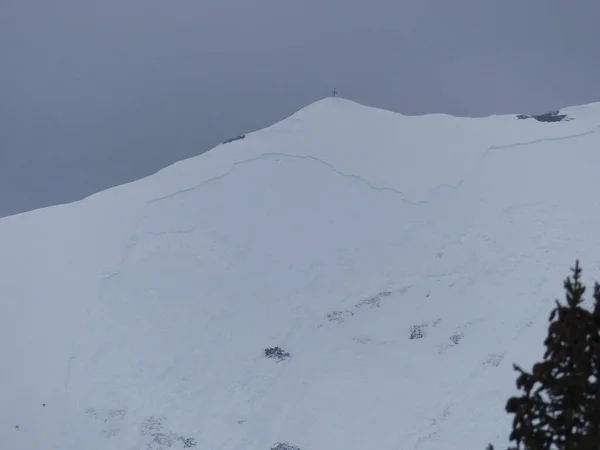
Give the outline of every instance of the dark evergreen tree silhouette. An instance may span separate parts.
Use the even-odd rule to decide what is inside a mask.
[[[517,388],[525,392],[521,396],[510,398],[506,405],[507,413],[515,415],[510,440],[514,445],[510,450],[600,450],[600,285],[595,283],[593,308],[589,309],[582,307],[583,298],[586,288],[581,282],[581,269],[577,260],[572,275],[563,282],[566,293],[566,306],[556,301],[556,306],[550,314],[548,333],[544,343],[546,349],[543,361],[535,364],[530,374],[514,364],[514,369],[520,373],[516,382]],[[488,450],[494,449],[490,444]]]

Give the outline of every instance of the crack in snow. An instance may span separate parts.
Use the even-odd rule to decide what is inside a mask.
[[[375,185],[361,175],[343,172],[327,161],[311,155],[297,155],[280,152],[266,152],[254,157],[234,162],[228,170],[221,174],[207,179],[196,185],[181,189],[166,195],[149,200],[144,206],[136,225],[126,245],[118,270],[110,272],[110,277],[118,274],[127,261],[130,254],[137,244],[139,228],[145,212],[149,206],[155,203],[172,198],[180,194],[193,191],[213,182],[226,178],[239,166],[259,161],[269,157],[281,157],[313,161],[323,165],[342,177],[354,179],[361,182],[372,190],[380,192],[390,192],[401,197],[402,201],[411,205],[419,205],[427,203],[435,192],[445,188],[455,190],[461,187],[473,172],[476,172],[488,153],[492,151],[532,145],[544,142],[568,140],[586,136],[595,133],[600,129],[600,125],[596,125],[593,129],[580,133],[557,137],[539,139],[502,145],[489,146],[479,157],[472,170],[467,173],[463,178],[453,184],[444,183],[438,185],[431,189],[424,200],[413,201],[407,198],[405,193],[392,187]],[[167,232],[151,234],[167,234]]]
[[[311,160],[324,165],[332,170],[336,173],[341,176],[355,179],[362,182],[371,189],[378,191],[386,191],[391,192],[402,197],[402,200],[413,205],[425,203],[425,201],[411,201],[405,198],[405,194],[399,190],[389,187],[380,187],[372,184],[364,178],[358,175],[345,173],[337,169],[331,164],[323,160],[313,156],[305,156],[282,153],[270,152],[264,153],[252,158],[234,162],[228,170],[221,174],[205,180],[198,184],[190,187],[178,190],[170,194],[152,199],[145,204],[135,227],[127,243],[122,256],[119,270],[111,273],[113,276],[119,273],[122,267],[126,264],[128,257],[132,250],[136,247],[140,225],[145,212],[149,206],[155,203],[173,198],[178,195],[184,193],[191,192],[213,182],[226,178],[229,175],[239,166],[261,160],[267,157],[283,157],[295,159]]]
[[[224,178],[231,174],[238,166],[258,161],[270,157],[283,157],[295,159],[310,160],[317,162],[329,168],[340,176],[351,178],[362,182],[370,188],[377,191],[388,191],[400,195],[404,198],[405,194],[397,189],[390,187],[382,187],[374,185],[364,178],[358,175],[342,172],[329,163],[319,158],[310,155],[306,156],[273,152],[267,152],[252,158],[234,162],[230,168],[224,173],[206,180],[194,186],[177,191],[167,195],[150,200],[146,205],[147,206],[157,202],[171,198],[182,193],[190,192],[207,184]],[[422,202],[415,202],[405,199],[408,202],[413,204]]]
[[[484,156],[491,151],[498,150],[513,148],[518,147],[522,147],[544,142],[559,141],[573,139],[593,134],[600,129],[600,125],[597,125],[592,129],[585,132],[569,135],[557,137],[549,138],[542,138],[529,141],[520,142],[497,146],[491,146],[486,149],[482,156]]]

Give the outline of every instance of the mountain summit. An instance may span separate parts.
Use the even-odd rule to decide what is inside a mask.
[[[0,447],[9,450],[152,450],[188,448],[235,450],[483,449],[490,441],[500,448],[507,440],[511,420],[504,411],[505,400],[515,392],[512,362],[529,366],[541,352],[548,315],[561,291],[563,276],[577,257],[585,268],[597,264],[600,177],[600,103],[561,110],[569,120],[546,122],[501,115],[478,119],[442,115],[406,116],[328,97],[265,129],[240,136],[201,155],[175,164],[147,178],[93,195],[79,202],[0,219],[1,308]]]

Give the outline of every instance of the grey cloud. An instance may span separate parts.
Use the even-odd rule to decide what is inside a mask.
[[[108,187],[145,176],[177,160],[198,154],[231,136],[261,128],[328,94],[335,85],[342,97],[407,114],[438,112],[470,116],[483,116],[496,113],[531,113],[600,100],[600,8],[595,0],[564,1],[544,0],[485,2],[478,0],[370,0],[308,0],[291,2],[278,0],[102,0],[1,0],[0,13],[0,216],[47,205],[71,201]]]

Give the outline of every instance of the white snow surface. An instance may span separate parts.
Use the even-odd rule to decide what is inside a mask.
[[[433,115],[411,117],[364,106],[337,97],[316,102],[275,125],[171,166],[150,177],[93,195],[79,202],[0,219],[1,298],[0,303],[0,450],[268,450],[281,441],[305,450],[445,450],[484,449],[488,442],[505,447],[512,418],[503,411],[508,396],[517,394],[513,362],[528,368],[542,356],[549,312],[563,295],[562,282],[578,257],[582,262],[586,284],[598,278],[600,235],[600,103],[565,109],[572,121],[544,123],[504,115],[478,119]],[[264,349],[278,346],[292,355],[281,363],[265,357]]]

